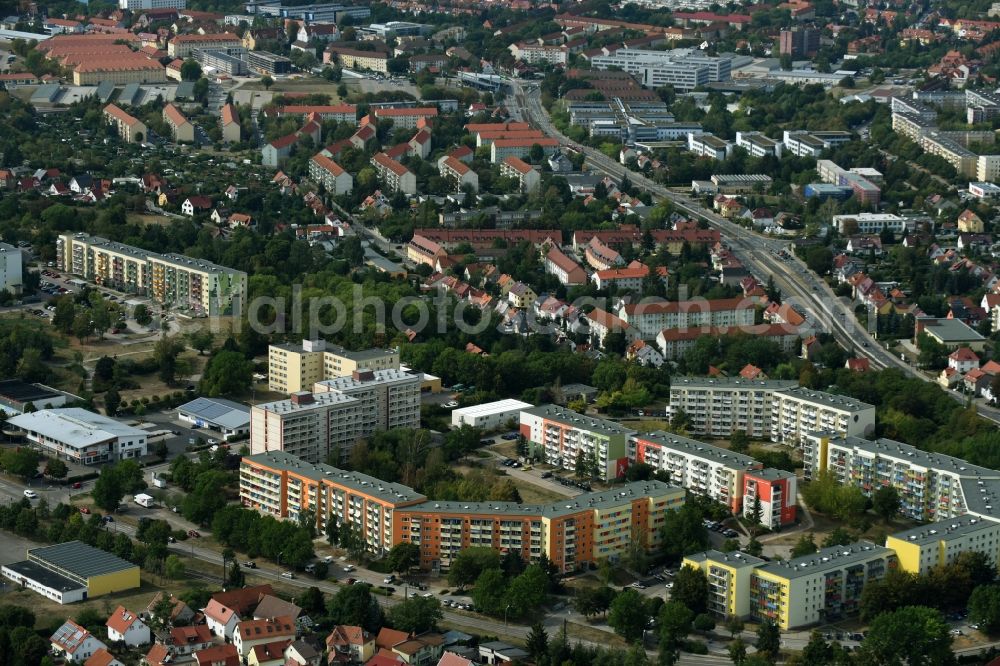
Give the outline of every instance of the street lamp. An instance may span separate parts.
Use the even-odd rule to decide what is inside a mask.
[[[508,626],[507,618],[507,614],[509,609],[512,605],[508,603],[505,607],[504,612],[504,627]]]

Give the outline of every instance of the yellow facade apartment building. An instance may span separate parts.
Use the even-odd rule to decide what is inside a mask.
[[[269,390],[288,394],[310,390],[316,382],[351,376],[357,371],[399,369],[399,349],[372,349],[360,351],[350,351],[335,345],[329,345],[323,340],[303,340],[301,344],[292,343],[269,346],[268,358]]]

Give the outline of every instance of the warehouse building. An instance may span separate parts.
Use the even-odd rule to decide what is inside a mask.
[[[24,588],[32,590],[60,604],[66,604],[140,587],[139,566],[76,540],[55,545],[29,549],[26,560],[5,565],[0,570],[3,576]]]
[[[25,431],[28,440],[39,446],[44,454],[86,465],[110,463],[143,456],[147,454],[147,433],[105,416],[80,408],[56,408],[23,414],[9,419],[8,423]]]
[[[69,394],[61,392],[41,384],[31,384],[18,379],[9,379],[0,381],[0,410],[8,414],[22,414],[29,404],[36,409],[46,409],[64,406],[69,398]],[[71,396],[75,400],[77,396]]]
[[[250,407],[225,399],[200,397],[178,407],[178,416],[181,421],[191,423],[193,427],[206,427],[219,432],[225,440],[249,433],[250,427]]]
[[[456,409],[452,411],[452,426],[456,428],[466,425],[485,430],[500,428],[511,422],[517,423],[521,410],[533,408],[532,404],[513,399],[507,399],[498,401]]]

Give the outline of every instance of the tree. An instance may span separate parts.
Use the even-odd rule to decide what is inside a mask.
[[[871,497],[872,508],[875,513],[881,517],[884,522],[889,522],[896,516],[899,511],[901,504],[900,498],[898,492],[894,486],[882,486],[873,493]]]
[[[704,524],[701,511],[693,503],[686,503],[682,508],[676,511],[667,512],[661,532],[662,536],[661,547],[664,555],[669,559],[675,561],[688,554],[704,550],[708,547],[709,543],[708,531]]]
[[[176,580],[186,577],[186,571],[184,563],[177,555],[171,554],[166,558],[165,565],[165,575],[169,578]]]
[[[776,661],[780,653],[781,638],[777,624],[773,621],[769,619],[765,619],[758,628],[757,637],[755,644],[757,651],[768,658],[772,661]]]
[[[240,588],[244,586],[245,582],[245,576],[238,561],[233,560],[230,565],[227,576],[227,585],[232,588]]]
[[[223,350],[213,354],[207,365],[199,385],[199,392],[209,397],[220,396],[239,395],[247,392],[252,383],[253,365],[240,351]]]
[[[507,582],[499,568],[490,568],[483,571],[475,580],[475,586],[472,592],[472,597],[478,609],[487,614],[496,616],[502,614],[505,610],[503,601],[507,585]]]
[[[331,623],[360,626],[370,633],[377,633],[382,626],[384,620],[382,610],[377,600],[371,593],[370,585],[356,584],[344,586],[327,602],[327,612]]]
[[[49,458],[46,463],[45,472],[46,476],[57,479],[64,479],[68,474],[68,467],[65,462],[56,458]]]
[[[190,346],[197,350],[201,356],[205,350],[210,349],[213,343],[214,339],[212,332],[208,329],[203,327],[189,334],[188,339]]]
[[[182,64],[180,70],[182,81],[196,81],[202,77],[202,69],[200,64],[195,60],[191,58],[187,58]]]
[[[420,556],[419,546],[415,544],[406,542],[401,542],[392,547],[386,557],[386,564],[392,572],[402,573],[419,564]]]
[[[695,613],[682,602],[673,598],[661,608],[658,619],[661,649],[666,648],[670,650],[676,649],[684,638],[690,633]]]
[[[330,545],[336,545],[339,541],[339,534],[338,523],[334,515],[331,515],[328,519],[325,528],[325,533],[327,541]]]
[[[763,552],[763,546],[759,540],[754,536],[748,542],[743,551],[758,558]]]
[[[155,344],[153,350],[153,357],[159,369],[159,376],[161,380],[168,384],[174,381],[176,373],[176,361],[177,357],[183,349],[182,345],[172,338],[163,337]]]
[[[907,606],[878,616],[871,622],[868,633],[860,649],[861,663],[886,664],[907,664],[911,666],[945,666],[956,663],[951,647],[952,639],[949,626],[939,611],[922,606]]]
[[[826,664],[830,663],[833,657],[833,651],[830,644],[826,640],[821,632],[813,630],[810,636],[810,640],[804,648],[802,654],[804,664]]]
[[[708,593],[708,583],[704,572],[700,569],[686,565],[679,570],[674,579],[674,586],[671,591],[671,598],[683,604],[695,614],[705,613],[707,609]]]
[[[118,413],[122,400],[120,395],[116,389],[112,387],[105,393],[104,397],[105,411],[108,416],[114,416]]]
[[[133,317],[138,324],[142,326],[148,326],[152,321],[152,317],[147,306],[144,304],[138,304],[133,311]]]
[[[73,329],[73,325],[76,314],[76,308],[71,298],[67,297],[61,297],[56,302],[56,309],[53,314],[53,325],[56,329],[65,334],[70,334]]]
[[[611,603],[608,616],[608,625],[628,642],[632,642],[641,638],[648,621],[647,609],[644,598],[636,589],[628,588],[618,594]]]
[[[812,533],[801,535],[791,552],[791,557],[794,558],[803,556],[813,554],[818,550]]]
[[[747,452],[749,450],[750,440],[745,430],[735,430],[731,432],[730,441],[730,448],[733,452],[742,454]]]
[[[265,88],[265,90],[269,90],[269,88],[273,85],[274,81],[272,77],[266,75],[261,78],[261,83]]]
[[[451,564],[448,573],[448,583],[460,589],[476,581],[479,576],[486,570],[500,568],[500,561],[499,554],[493,549],[489,547],[470,547],[462,550]]]
[[[325,600],[322,592],[316,586],[310,586],[296,601],[297,605],[306,613],[315,617],[320,615],[325,614]]]
[[[538,658],[542,655],[546,654],[548,650],[548,636],[542,623],[537,622],[532,625],[529,635],[526,640],[526,648],[533,661],[537,662]]]
[[[510,618],[518,618],[523,617],[544,604],[549,587],[549,581],[548,576],[544,568],[537,564],[532,564],[510,582],[503,597],[505,615],[509,614]]]
[[[726,629],[730,634],[732,638],[743,632],[745,627],[745,623],[743,619],[735,615],[731,615],[726,617],[725,625]]]
[[[122,476],[117,467],[105,467],[96,481],[91,495],[96,505],[108,513],[116,512],[125,493]]]
[[[389,623],[397,630],[420,634],[427,631],[435,630],[439,621],[443,618],[440,602],[436,598],[414,595],[392,607],[388,616]]]
[[[983,585],[975,588],[970,596],[968,604],[969,621],[979,624],[981,629],[988,634],[994,634],[1000,631],[1000,585]]]
[[[36,475],[38,471],[38,467],[41,457],[39,453],[31,449],[24,447],[20,447],[15,449],[2,452],[2,466],[9,473],[19,477],[26,481]]]
[[[578,589],[574,599],[574,609],[582,615],[586,617],[599,614],[607,611],[616,595],[613,589],[607,586],[602,586],[598,587],[587,587]]]
[[[847,545],[855,542],[856,540],[847,530],[842,527],[838,526],[823,539],[822,547],[826,548],[838,545]]]
[[[737,638],[728,645],[727,652],[732,662],[737,666],[742,666],[747,657],[747,647],[742,638]]]

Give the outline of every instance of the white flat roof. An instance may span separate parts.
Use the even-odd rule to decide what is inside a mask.
[[[479,417],[532,408],[531,404],[514,399],[505,399],[503,400],[455,409],[451,414],[463,417]]]
[[[79,408],[58,408],[37,411],[10,418],[9,422],[18,427],[74,448],[83,448],[115,438],[128,437],[145,437],[148,433],[105,416]]]

